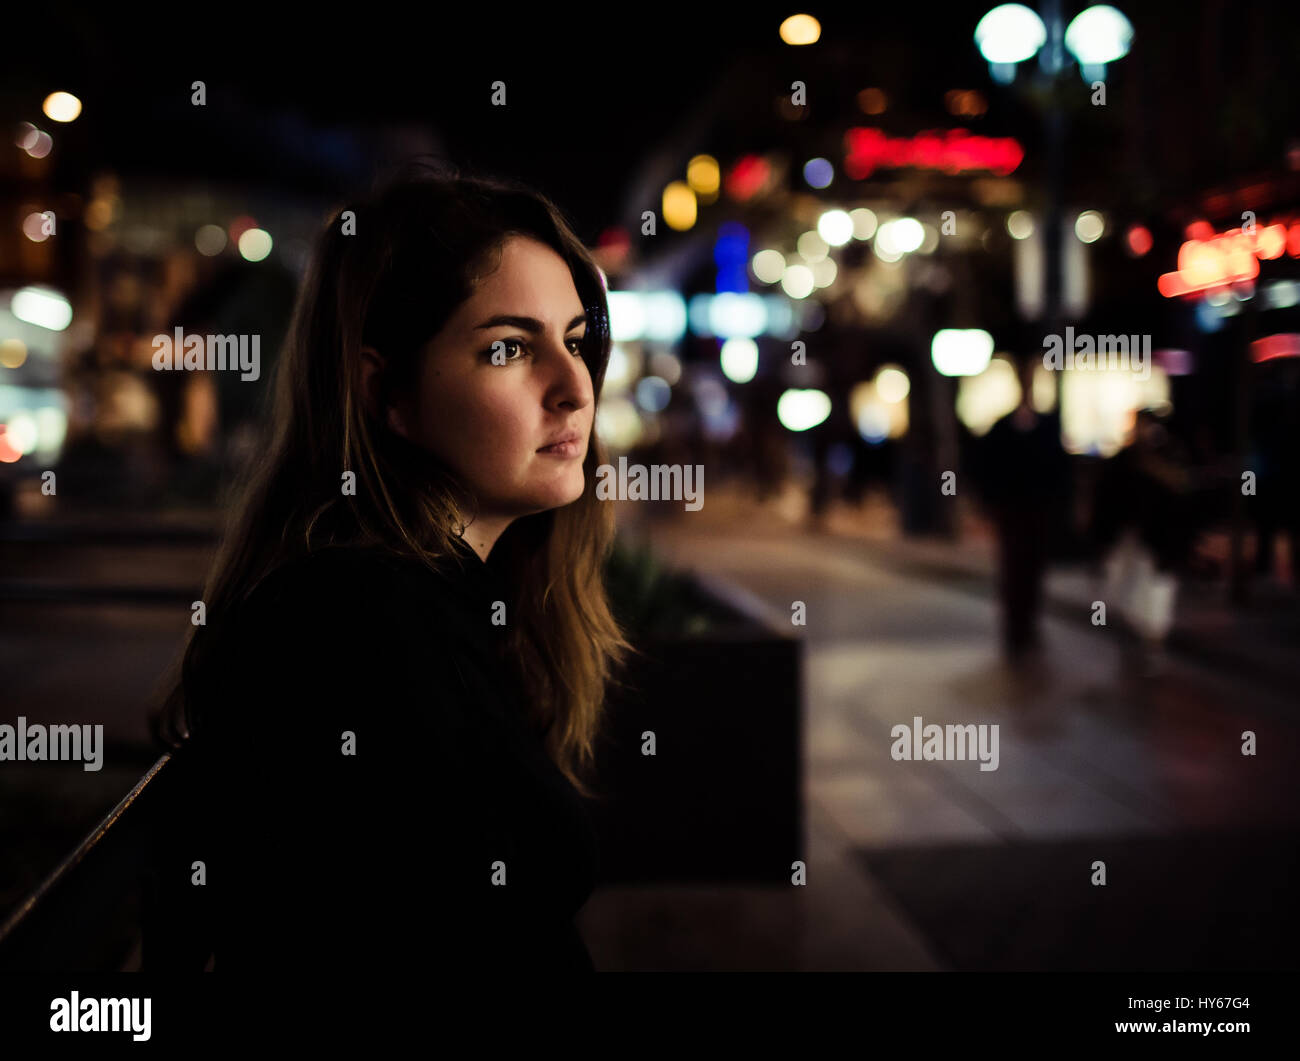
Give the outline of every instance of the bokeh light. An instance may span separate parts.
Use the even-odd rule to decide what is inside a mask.
[[[56,91],[47,96],[43,102],[42,109],[45,115],[52,120],[65,123],[73,121],[80,115],[82,107],[81,101],[73,94],[63,91]]]
[[[257,262],[266,259],[271,252],[273,244],[270,234],[261,228],[250,228],[238,237],[238,248],[241,255],[246,261]]]
[[[759,350],[753,339],[742,337],[732,337],[723,343],[720,352],[720,365],[725,376],[734,383],[746,383],[753,379],[757,371]]]
[[[820,37],[820,24],[816,18],[807,14],[795,14],[785,19],[780,25],[779,32],[782,41],[789,45],[796,46],[803,46],[815,43]]]

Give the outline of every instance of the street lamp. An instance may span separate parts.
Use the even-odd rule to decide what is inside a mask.
[[[1119,11],[1110,5],[1096,5],[1086,9],[1074,18],[1065,31],[1064,39],[1066,47],[1077,59],[1083,79],[1086,83],[1105,80],[1105,66],[1127,55],[1133,32],[1132,23]]]
[[[989,63],[991,76],[1000,83],[1009,84],[1014,80],[1016,64],[1032,58],[1048,39],[1045,23],[1036,12],[1022,4],[1011,3],[998,6],[987,12],[976,26],[975,41],[980,52]]]
[[[1062,240],[1065,128],[1065,113],[1057,87],[1060,75],[1066,66],[1066,49],[1076,59],[1085,83],[1104,81],[1106,65],[1128,54],[1133,32],[1130,21],[1112,5],[1089,6],[1064,27],[1060,0],[1041,0],[1042,15],[1021,4],[1003,4],[987,12],[976,26],[974,38],[981,53],[989,63],[991,77],[1003,85],[1015,80],[1017,64],[1039,55],[1041,97],[1049,100],[1044,108],[1046,165],[1044,250],[1046,263],[1044,290],[1045,316],[1051,333],[1061,331]]]
[[[987,12],[977,25],[974,36],[978,48],[990,65],[991,76],[1000,83],[1007,84],[1014,80],[1017,64],[1034,57],[1051,38],[1054,45],[1060,38],[1060,15],[1058,2],[1045,3],[1047,22],[1028,6],[1013,3],[1000,5]],[[1064,45],[1077,60],[1084,81],[1105,80],[1105,65],[1128,54],[1133,32],[1131,23],[1119,10],[1109,5],[1094,5],[1079,13],[1064,31]],[[1049,73],[1056,73],[1060,66],[1059,59],[1051,59],[1047,68]]]

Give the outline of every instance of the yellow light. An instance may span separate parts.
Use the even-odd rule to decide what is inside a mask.
[[[754,275],[762,282],[766,284],[772,284],[781,280],[785,270],[785,260],[779,251],[772,249],[765,249],[756,253],[752,260],[751,265]]]
[[[1039,363],[1035,367],[1032,380],[1031,399],[1034,409],[1040,413],[1049,413],[1055,409],[1057,397],[1057,384],[1056,373]]]
[[[1078,215],[1075,225],[1075,232],[1080,242],[1089,243],[1095,242],[1104,232],[1105,228],[1103,216],[1096,211],[1088,210]]]
[[[902,401],[910,393],[910,380],[904,371],[896,365],[884,365],[878,371],[875,378],[876,389],[882,401],[890,404]]]
[[[82,107],[81,101],[75,96],[67,92],[57,91],[46,97],[43,103],[43,113],[52,120],[62,122],[70,122],[76,119],[80,114]]]
[[[270,253],[273,245],[271,235],[261,228],[251,228],[242,233],[237,244],[239,252],[244,259],[251,262],[263,261]]]
[[[662,199],[662,210],[665,222],[672,228],[679,231],[686,231],[693,227],[697,218],[697,202],[695,194],[689,185],[681,181],[672,181],[665,187]]]
[[[612,346],[602,391],[602,399],[606,396],[615,396],[625,393],[634,381],[642,375],[642,354],[636,350],[628,350],[616,341]]]
[[[820,261],[826,258],[829,252],[829,245],[816,230],[808,230],[800,235],[796,242],[796,248],[799,256],[809,263]]]
[[[21,454],[29,454],[35,449],[38,439],[38,430],[36,422],[30,413],[24,410],[15,411],[7,425],[6,436],[7,442]]]
[[[833,260],[827,258],[811,264],[810,269],[813,275],[815,288],[825,288],[831,286],[834,282],[838,273],[838,268]]]
[[[701,196],[716,196],[720,186],[720,167],[716,159],[706,154],[694,156],[689,162],[687,168],[687,181],[693,191]]]
[[[1015,366],[1003,356],[991,360],[985,370],[978,375],[964,376],[958,381],[957,414],[962,423],[977,436],[986,435],[996,421],[1016,408],[1021,398],[1021,389]]]
[[[617,397],[602,402],[596,414],[596,434],[606,445],[618,450],[626,450],[641,441],[647,432],[647,425],[634,404],[626,398]]]
[[[1061,411],[1062,441],[1068,453],[1094,452],[1103,457],[1113,456],[1123,446],[1132,429],[1137,410],[1161,404],[1170,400],[1169,377],[1161,367],[1153,366],[1148,378],[1140,381],[1131,371],[1120,369],[1080,370],[1067,368],[1061,376]]]
[[[815,277],[812,271],[807,265],[795,264],[787,267],[781,281],[782,287],[786,294],[795,299],[802,299],[811,294],[815,287]]]
[[[789,17],[782,22],[779,30],[782,41],[789,45],[796,46],[813,44],[820,38],[820,25],[817,19],[808,14],[797,14]]]
[[[93,231],[104,231],[112,221],[115,213],[113,201],[106,198],[96,198],[89,203],[84,213],[83,220],[86,227]]]
[[[907,433],[909,422],[907,403],[903,400],[891,401],[879,393],[876,381],[864,381],[850,388],[849,397],[850,416],[860,436],[873,445],[879,444],[887,438],[901,438]]]
[[[1009,215],[1006,222],[1007,231],[1013,239],[1020,240],[1029,238],[1034,232],[1033,216],[1026,210],[1016,210]]]
[[[873,115],[884,113],[888,106],[887,95],[879,88],[872,87],[864,89],[857,94],[857,101],[860,109],[866,114]]]
[[[855,239],[862,240],[870,239],[878,229],[878,221],[874,212],[867,208],[861,207],[850,211],[849,215],[853,221],[854,229],[853,235]]]
[[[27,360],[27,349],[24,343],[16,338],[8,338],[0,342],[0,365],[6,368],[15,369],[21,366]]]

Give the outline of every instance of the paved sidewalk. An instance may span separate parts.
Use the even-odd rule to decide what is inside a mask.
[[[1300,596],[1271,581],[1257,581],[1249,604],[1235,607],[1227,601],[1223,586],[1185,577],[1179,582],[1175,604],[1175,618],[1166,643],[1171,652],[1195,656],[1202,662],[1224,669],[1245,671],[1272,688],[1292,692],[1300,687]],[[871,542],[870,550],[906,572],[965,583],[978,592],[995,594],[996,562],[993,542],[980,540],[960,542],[897,539]],[[1061,618],[1091,625],[1095,601],[1106,600],[1102,576],[1083,567],[1055,566],[1048,571],[1044,589],[1046,610]],[[1117,611],[1109,608],[1109,623],[1115,625]]]
[[[792,487],[781,497],[760,505],[745,490],[719,485],[710,492],[709,504],[681,524],[700,531],[742,526],[756,535],[795,534],[864,543],[862,558],[882,562],[895,572],[939,580],[949,586],[984,596],[996,594],[996,543],[987,524],[967,509],[962,511],[959,539],[903,537],[892,509],[874,497],[859,508],[837,503],[815,529],[808,523],[805,493]],[[1255,579],[1249,603],[1240,607],[1228,603],[1225,586],[1197,579],[1180,579],[1175,604],[1175,621],[1167,640],[1167,649],[1221,669],[1246,672],[1276,690],[1291,694],[1300,687],[1300,594],[1271,579]],[[1056,565],[1049,570],[1044,591],[1044,610],[1060,618],[1090,625],[1094,602],[1104,598],[1101,577],[1082,566]],[[640,524],[640,513],[625,509],[630,534],[654,534],[654,523]],[[1110,609],[1110,623],[1116,636],[1122,636],[1115,609]]]
[[[997,662],[998,625],[990,562],[945,542],[901,542],[882,512],[859,527],[806,528],[795,496],[760,507],[718,489],[698,514],[620,512],[620,524],[671,566],[705,576],[788,627],[794,601],[805,603],[803,727],[808,885],[760,892],[604,891],[589,902],[584,927],[603,968],[1114,970],[1276,968],[1300,937],[1293,901],[1300,743],[1294,692],[1270,689],[1255,669],[1209,664],[1195,654],[1173,652],[1160,679],[1137,679],[1120,666],[1120,638],[1090,624],[1088,610],[1057,591],[1044,623],[1046,666],[1039,675],[1010,675]],[[965,761],[898,761],[891,755],[892,726],[917,717],[938,725],[994,722],[1001,730],[1000,767],[987,773]],[[1115,888],[1097,891],[1087,872],[1097,859],[1116,875]],[[1243,756],[1240,734],[1258,733],[1261,753]],[[740,718],[763,705],[732,705]]]

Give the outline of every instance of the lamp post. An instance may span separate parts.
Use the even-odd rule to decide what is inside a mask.
[[[1065,114],[1059,95],[1059,80],[1067,65],[1066,53],[1073,55],[1085,83],[1105,82],[1106,66],[1127,54],[1133,29],[1126,16],[1110,5],[1095,5],[1084,10],[1065,27],[1059,0],[1041,0],[1040,14],[1021,4],[1004,4],[990,10],[978,23],[974,35],[977,46],[990,65],[990,74],[998,83],[1011,84],[1015,80],[1018,64],[1038,55],[1039,69],[1036,86],[1047,101],[1043,111],[1047,155],[1044,192],[1045,208],[1045,317],[1051,334],[1062,333],[1062,243],[1064,180]]]

